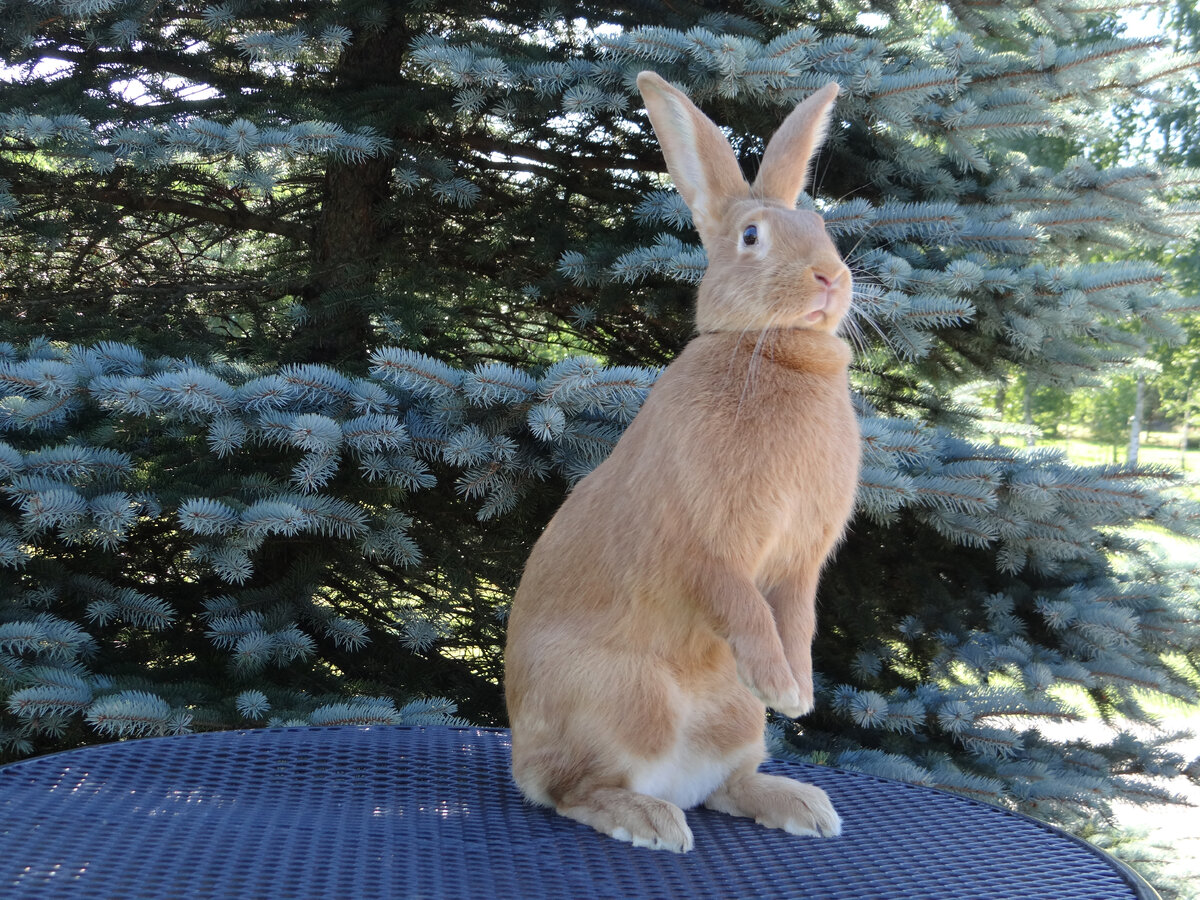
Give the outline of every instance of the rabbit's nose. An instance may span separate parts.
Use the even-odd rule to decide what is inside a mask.
[[[820,299],[819,301],[822,306],[827,305],[833,295],[833,286],[837,279],[836,277],[832,278],[828,275],[820,271],[814,269],[812,274],[817,284],[817,294]]]
[[[827,291],[842,280],[846,274],[846,270],[841,267],[834,269],[820,269],[815,267],[811,270],[814,278],[817,282],[819,287]]]
[[[813,267],[811,270],[812,276],[816,283],[817,295],[823,297],[826,304],[831,302],[839,286],[843,286],[848,277],[848,270],[842,267],[833,268],[829,267]]]

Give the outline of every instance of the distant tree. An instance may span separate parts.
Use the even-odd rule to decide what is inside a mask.
[[[1025,423],[1027,411],[1038,434],[1034,437],[1053,438],[1060,436],[1060,429],[1076,423],[1075,393],[1060,386],[1034,385],[1024,373],[1018,372],[1004,386],[998,411],[1005,421],[1015,423]]]
[[[1189,299],[1184,306],[1190,311],[1179,319],[1185,336],[1181,341],[1160,343],[1151,356],[1163,369],[1156,385],[1163,415],[1181,431],[1181,442],[1185,450],[1200,403],[1200,318],[1195,314],[1200,305],[1200,238],[1193,232],[1167,245],[1142,254],[1170,271],[1176,289]],[[1121,127],[1117,133],[1123,145],[1136,148],[1142,157],[1185,173],[1173,199],[1186,206],[1196,184],[1200,184],[1200,79],[1194,71],[1178,82],[1168,102],[1155,105],[1148,116],[1145,103],[1130,103],[1117,109]],[[1194,0],[1175,0],[1164,5],[1160,27],[1179,53],[1200,53],[1200,8]]]

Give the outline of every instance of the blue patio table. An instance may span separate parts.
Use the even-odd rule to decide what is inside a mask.
[[[843,818],[843,836],[830,839],[796,837],[706,810],[688,811],[696,848],[685,856],[631,847],[523,801],[509,777],[510,739],[505,730],[438,727],[336,727],[269,729],[156,738],[89,747],[0,767],[0,897],[13,898],[332,900],[539,898],[804,898],[808,900],[972,900],[1093,900],[1157,896],[1137,875],[1089,844],[1032,819],[952,794],[826,767],[770,760],[766,769],[816,784],[828,792]]]

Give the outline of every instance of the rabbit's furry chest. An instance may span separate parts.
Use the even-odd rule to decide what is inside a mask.
[[[659,378],[643,407],[607,459],[574,488],[533,549],[513,612],[514,621],[527,614],[540,617],[544,627],[558,618],[570,623],[559,637],[567,640],[595,634],[585,621],[604,631],[612,624],[599,611],[633,610],[641,600],[672,603],[685,598],[684,574],[715,561],[744,573],[764,587],[800,570],[817,570],[841,535],[852,508],[858,473],[859,434],[846,379],[844,343],[836,338],[809,341],[827,357],[824,369],[799,369],[762,359],[756,373],[735,352],[737,335],[695,339]]]
[[[684,520],[705,551],[722,556],[733,553],[758,573],[796,562],[810,563],[822,559],[840,536],[851,511],[858,478],[860,437],[845,375],[848,353],[843,342],[829,335],[790,335],[788,345],[755,343],[724,335],[697,338],[668,369],[648,400],[642,435],[635,435],[634,454],[618,468],[645,469],[645,485],[654,480],[658,496]]]

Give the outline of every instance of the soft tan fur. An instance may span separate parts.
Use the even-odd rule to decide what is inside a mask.
[[[748,186],[725,137],[685,96],[653,73],[642,73],[638,82],[675,183],[691,209],[710,258],[697,302],[698,335],[663,373],[609,458],[574,488],[533,549],[510,614],[506,655],[506,694],[512,729],[513,775],[527,798],[633,844],[686,852],[693,843],[682,809],[699,803],[797,834],[837,835],[841,822],[822,790],[756,771],[764,756],[764,705],[797,717],[813,707],[811,644],[815,626],[815,592],[822,565],[841,537],[853,505],[859,465],[859,435],[847,388],[848,346],[834,333],[850,303],[850,275],[815,214],[793,209],[812,154],[820,143],[838,86],[831,84],[795,108],[768,146],[759,178]],[[742,236],[753,223],[759,240],[747,247]]]

